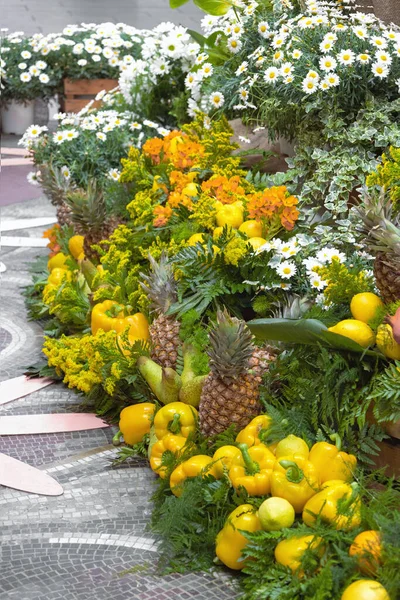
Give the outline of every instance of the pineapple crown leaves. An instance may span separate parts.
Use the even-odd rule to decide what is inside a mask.
[[[165,252],[162,253],[158,263],[149,253],[149,260],[152,271],[147,275],[143,273],[138,274],[143,280],[140,284],[142,288],[148,295],[151,301],[151,306],[152,310],[158,313],[165,314],[173,303],[177,301],[177,288],[172,267]]]
[[[210,360],[210,366],[212,371],[217,372],[220,377],[237,378],[242,373],[248,369],[250,359],[254,350],[253,340],[253,336],[244,321],[231,317],[226,310],[218,310],[216,323],[209,333],[210,347],[207,352]]]
[[[373,196],[365,192],[362,205],[356,207],[355,212],[362,222],[358,227],[359,232],[366,236],[370,241],[371,248],[378,251],[392,252],[400,257],[400,224],[399,219],[393,216],[393,206],[391,200],[386,194],[383,188],[379,195]]]
[[[83,226],[86,230],[89,226],[92,233],[102,230],[107,217],[107,209],[102,189],[95,179],[90,179],[86,189],[78,189],[70,191],[66,195],[65,201],[72,212],[72,218],[75,224]]]

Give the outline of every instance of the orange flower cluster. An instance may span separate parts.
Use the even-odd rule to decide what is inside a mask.
[[[245,189],[240,185],[241,179],[239,176],[235,176],[228,178],[225,176],[215,175],[208,180],[202,183],[202,190],[223,204],[231,204],[239,200],[238,196],[245,196]]]
[[[162,139],[158,138],[154,138],[147,140],[143,146],[143,153],[150,158],[154,164],[158,164],[168,162],[176,169],[184,169],[194,167],[200,156],[204,156],[205,152],[204,146],[197,142],[190,140],[188,136],[182,132],[178,131],[173,131]]]
[[[51,250],[50,257],[51,257],[58,253],[61,249],[58,243],[57,234],[60,229],[60,224],[55,224],[50,228],[45,231],[42,236],[44,238],[48,238],[49,242],[46,246]]]
[[[155,216],[153,223],[154,227],[162,227],[166,225],[172,215],[172,208],[169,206],[165,206],[158,205],[153,209],[153,213]]]
[[[294,196],[288,193],[286,186],[275,186],[270,188],[266,188],[263,192],[258,192],[249,197],[249,201],[247,207],[250,219],[254,219],[258,221],[273,221],[275,217],[279,217],[281,225],[288,231],[292,230],[299,216],[299,212],[296,206],[299,200]]]

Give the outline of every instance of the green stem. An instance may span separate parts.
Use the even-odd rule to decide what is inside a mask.
[[[121,442],[122,432],[119,430],[113,437],[112,441],[113,445],[117,446],[120,445]]]
[[[180,415],[179,413],[175,413],[173,419],[168,426],[169,431],[174,434],[179,434],[181,430],[180,423]]]
[[[254,475],[260,472],[259,464],[252,460],[249,453],[249,449],[247,444],[239,444],[238,447],[242,454],[242,456],[245,466],[246,473],[249,475]]]
[[[304,473],[300,467],[293,461],[287,460],[282,460],[278,462],[286,471],[286,478],[289,482],[294,483],[300,483],[304,478]]]
[[[339,451],[341,450],[341,439],[338,433],[334,433],[329,436],[329,437],[332,442],[334,442],[334,443]]]

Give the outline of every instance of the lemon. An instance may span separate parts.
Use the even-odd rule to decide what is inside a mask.
[[[266,531],[277,531],[283,528],[290,527],[293,525],[295,518],[295,511],[290,502],[283,498],[275,497],[270,497],[261,504],[258,510],[258,516],[260,520],[262,528]]]
[[[261,247],[268,242],[267,241],[267,240],[263,238],[259,237],[253,237],[249,239],[248,238],[248,242],[252,247],[254,251],[258,250]]]
[[[241,232],[248,236],[250,238],[257,237],[261,237],[262,235],[262,223],[255,220],[247,220],[240,225],[239,230]]]
[[[353,340],[354,341],[364,348],[366,348],[375,342],[375,335],[371,328],[363,321],[352,319],[347,319],[342,321],[341,321],[334,326],[329,328],[329,331],[343,336]]]
[[[363,322],[367,323],[374,318],[376,313],[377,309],[384,306],[382,300],[375,294],[369,292],[365,292],[354,295],[352,299],[350,305],[350,310],[353,318]]]
[[[204,240],[204,235],[201,233],[195,233],[197,234],[193,234],[187,241],[188,245],[193,246],[197,244],[198,243],[202,243]]]
[[[380,325],[378,328],[376,338],[376,343],[379,349],[386,357],[397,360],[400,360],[400,345],[394,340],[393,333],[392,329],[390,325]]]
[[[275,454],[277,458],[293,456],[295,454],[305,456],[303,457],[308,458],[309,453],[309,449],[307,443],[303,439],[292,434],[287,436],[287,437],[280,441],[276,447]]]

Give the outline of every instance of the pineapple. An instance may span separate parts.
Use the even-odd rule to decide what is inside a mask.
[[[180,324],[174,317],[165,315],[169,308],[177,299],[176,283],[171,265],[168,262],[167,256],[163,253],[158,264],[153,257],[149,256],[152,272],[148,275],[141,274],[144,281],[140,284],[150,298],[152,311],[154,311],[157,315],[150,327],[150,332],[152,347],[151,358],[160,365],[165,368],[169,367],[175,369],[177,362],[179,348],[181,344],[179,337]]]
[[[269,361],[272,357],[267,350],[256,350],[253,344],[253,336],[244,322],[232,317],[226,312],[218,311],[216,327],[210,333],[210,348],[208,352],[211,371],[204,382],[199,406],[200,426],[202,433],[206,436],[211,436],[222,432],[234,423],[239,430],[245,427],[261,410],[261,405],[259,401],[259,388],[265,367],[262,365],[268,353]]]
[[[385,303],[400,301],[400,220],[393,218],[391,201],[385,198],[383,191],[378,198],[366,197],[363,204],[355,210],[362,222],[360,230],[366,237],[365,243],[370,250],[376,254],[374,265],[374,272],[376,284]]]
[[[66,199],[66,205],[70,212],[69,217],[77,233],[84,236],[84,253],[87,258],[97,261],[98,257],[97,252],[90,247],[94,244],[98,244],[101,240],[108,239],[121,222],[115,217],[108,215],[102,189],[98,185],[95,180],[91,180],[88,185],[87,190],[78,189],[67,194]]]
[[[49,198],[53,205],[57,207],[57,219],[61,226],[66,224],[71,225],[71,210],[65,203],[66,196],[73,188],[69,180],[62,174],[61,169],[55,167],[51,162],[47,165],[42,165],[40,168],[40,175],[39,180],[45,194]]]

